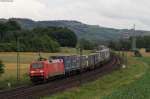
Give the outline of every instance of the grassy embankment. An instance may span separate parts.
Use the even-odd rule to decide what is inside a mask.
[[[131,56],[131,53],[128,53],[128,67],[124,69],[121,69],[117,71],[115,71],[102,77],[101,77],[95,81],[90,82],[81,86],[77,88],[68,89],[67,91],[60,93],[54,95],[50,97],[46,97],[43,99],[144,99],[143,97],[145,97],[145,99],[148,99],[148,98],[150,91],[150,76],[150,67],[149,69],[150,58],[136,58]]]
[[[139,77],[137,76],[141,77],[130,84],[129,85],[125,85],[119,88],[109,95],[108,96],[104,96],[103,99],[150,99],[150,93],[149,95],[150,91],[150,67],[149,67],[148,67],[145,73],[142,73],[136,76]],[[146,58],[137,58],[137,60],[142,61],[149,65],[150,66],[150,58],[146,57],[148,58],[144,57]],[[147,56],[149,56],[148,54]]]
[[[0,78],[0,89],[5,88],[7,87],[7,83],[9,82],[13,85],[11,86],[15,86],[17,85],[16,80],[16,66],[17,56],[16,52],[0,52],[0,59],[4,62],[5,66],[5,72]],[[30,83],[28,73],[29,69],[29,65],[30,63],[38,58],[38,53],[25,52],[21,52],[20,55],[20,68],[21,84],[28,83]],[[41,53],[42,57],[48,58],[49,56],[62,55],[66,55],[77,54],[77,50],[74,48],[61,48],[61,52],[59,53]],[[84,54],[88,54],[92,51],[83,51]]]

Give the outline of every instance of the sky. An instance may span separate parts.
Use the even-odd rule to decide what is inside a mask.
[[[0,18],[10,18],[14,17],[21,18],[29,18],[37,21],[40,20],[75,20],[88,24],[94,25],[98,25],[108,27],[123,29],[125,28],[130,30],[133,26],[134,23],[136,25],[136,29],[145,30],[150,30],[150,0],[0,0]]]

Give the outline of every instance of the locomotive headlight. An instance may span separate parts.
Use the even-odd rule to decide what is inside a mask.
[[[35,73],[35,71],[31,71],[30,73]]]
[[[45,71],[41,70],[38,72],[42,73]]]

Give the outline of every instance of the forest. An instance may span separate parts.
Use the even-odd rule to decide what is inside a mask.
[[[103,44],[108,44],[109,47],[115,50],[131,50],[132,42],[132,37],[131,37],[127,40],[122,39],[118,40],[105,41],[105,43],[101,40],[102,41],[96,41],[92,40],[90,41],[86,39],[82,38],[78,39],[77,35],[71,30],[66,27],[57,27],[53,26],[43,27],[36,27],[32,29],[28,29],[22,28],[21,27],[15,20],[11,19],[8,19],[10,20],[0,22],[0,51],[3,52],[10,52],[19,51],[17,50],[24,52],[35,52],[39,51],[48,52],[56,52],[60,51],[60,47],[79,47],[80,43],[82,47],[82,48],[87,50],[91,50],[97,47],[98,45]],[[150,36],[138,36],[136,41],[137,48],[144,48],[147,50],[145,51],[150,51]]]
[[[11,52],[16,51],[31,52],[39,51],[48,52],[58,52],[60,49],[60,47],[76,47],[77,41],[77,37],[75,33],[69,29],[64,27],[48,27],[40,28],[42,27],[37,27],[33,29],[22,29],[20,25],[15,21],[11,19],[7,20],[9,21],[4,22],[0,22],[0,51]]]
[[[127,51],[132,50],[132,46],[131,48],[132,44],[132,37],[131,37],[127,40],[128,39],[124,40],[123,39],[116,41],[110,41],[109,43],[109,47],[115,50],[129,50]],[[137,37],[136,38],[136,47],[140,49],[141,48],[145,48],[148,53],[150,50],[150,36],[139,36]]]

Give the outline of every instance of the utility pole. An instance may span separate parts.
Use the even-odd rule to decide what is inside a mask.
[[[135,28],[135,24],[133,25],[132,34],[132,50],[135,50],[136,48],[136,35]]]
[[[19,38],[17,36],[17,80],[19,83],[20,79],[20,52],[19,54],[20,50]]]
[[[41,61],[42,57],[41,55],[41,51],[39,49],[38,54],[39,56],[38,61]]]
[[[82,67],[82,53],[83,55],[82,50],[82,44],[81,43],[83,42],[80,42],[80,47],[79,45],[80,48],[79,49],[80,53],[79,51],[80,57],[80,71],[79,80],[81,84],[81,79]]]
[[[124,44],[123,49],[124,49],[123,52],[124,52],[122,56],[123,56],[123,64],[127,66],[128,62],[127,64],[128,61],[127,54],[128,51],[126,50],[128,49],[126,44],[125,46]],[[122,38],[125,42],[129,40],[130,36],[129,37],[129,32],[125,32],[127,33],[123,33]]]

